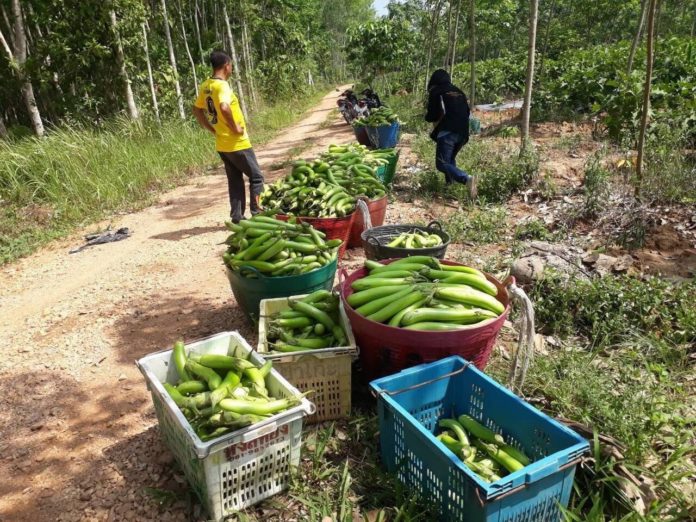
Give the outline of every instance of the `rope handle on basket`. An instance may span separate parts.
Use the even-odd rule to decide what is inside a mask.
[[[458,369],[448,373],[423,382],[419,383],[403,388],[393,391],[389,391],[383,390],[379,392],[379,395],[383,395],[385,394],[391,396],[400,394],[404,392],[414,390],[433,383],[444,379],[450,377],[457,375],[465,371],[472,363],[467,361],[465,365]],[[374,390],[371,390],[372,396],[376,398],[377,396]]]
[[[435,220],[432,220],[426,227],[427,229],[436,228],[441,232],[443,231],[443,229],[442,225],[439,221]]]
[[[520,308],[520,332],[517,349],[512,364],[508,379],[508,386],[515,392],[520,394],[524,383],[529,366],[534,356],[535,324],[535,314],[532,302],[522,288],[517,286],[514,277],[510,276],[503,282],[507,288],[513,302],[517,304]]]
[[[345,282],[347,278],[347,272],[345,268],[341,267],[339,270],[339,283],[338,285],[340,293],[343,293],[343,288],[345,284]]]
[[[367,198],[359,198],[356,204],[357,208],[361,213],[363,218],[363,231],[373,228],[370,213],[366,201]]]

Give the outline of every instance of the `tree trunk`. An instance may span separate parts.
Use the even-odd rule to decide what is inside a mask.
[[[194,60],[189,48],[187,36],[184,23],[183,12],[180,1],[177,0],[177,6],[179,15],[179,19],[181,26],[181,30],[185,49],[191,68],[196,96],[198,96],[198,83]]]
[[[251,103],[253,108],[258,108],[258,102],[254,77],[254,68],[248,34],[246,20],[244,18],[242,28],[242,45],[245,62],[245,70],[247,83],[250,95]]]
[[[234,75],[238,98],[245,120],[248,119],[246,108],[245,102],[244,104],[241,80],[241,72],[239,68],[239,63],[229,20],[227,8],[225,2],[222,3],[224,21],[226,29],[227,37],[229,43],[234,70]]]
[[[16,63],[19,78],[22,83],[21,90],[22,95],[35,135],[39,137],[44,136],[44,128],[34,94],[33,87],[30,78],[25,74],[24,67],[27,55],[27,43],[23,17],[19,0],[12,0],[12,9],[14,17],[14,60]]]
[[[116,61],[119,69],[119,74],[123,83],[124,93],[126,99],[128,110],[128,115],[131,120],[137,120],[139,116],[137,107],[135,102],[130,80],[127,72],[123,50],[118,29],[115,11],[113,9],[109,12],[112,34],[114,41],[114,49],[116,57]]]
[[[433,50],[433,46],[436,38],[437,28],[437,24],[439,20],[440,9],[441,1],[437,0],[434,5],[434,9],[432,14],[428,47],[427,59],[426,63],[425,86],[426,91],[427,89],[427,84],[430,74],[430,69],[432,57]]]
[[[449,71],[452,77],[454,70],[454,66],[456,62],[457,46],[458,29],[459,25],[460,17],[461,6],[462,0],[458,0],[453,37],[452,53],[450,66]]]
[[[469,28],[470,32],[469,39],[470,46],[469,50],[470,70],[470,90],[469,103],[472,110],[475,105],[475,97],[476,91],[475,87],[476,83],[476,71],[475,67],[476,57],[475,11],[475,0],[470,0],[469,9]]]
[[[215,30],[216,39],[216,43],[219,42],[223,43],[224,48],[224,38],[220,30],[220,16],[218,4],[217,2],[213,2],[213,23]]]
[[[451,50],[452,40],[452,27],[453,29],[452,18],[453,13],[452,4],[452,0],[448,0],[448,9],[447,32],[447,47],[446,54],[444,58],[443,66],[444,70],[449,68]]]
[[[12,23],[11,23],[6,10],[5,9],[4,5],[0,5],[0,9],[2,13],[3,20],[6,25],[6,29],[8,32],[8,37],[10,41],[14,41],[15,36],[14,35],[14,31]]]
[[[527,69],[524,104],[522,122],[521,145],[521,154],[528,148],[530,140],[529,134],[532,93],[534,77],[535,54],[536,42],[536,35],[538,16],[538,8],[539,0],[530,0],[529,36]]]
[[[176,95],[177,97],[178,108],[181,120],[186,118],[185,114],[182,95],[174,50],[171,36],[166,4],[166,0],[160,0],[163,13],[165,34],[167,45],[170,65],[173,71]]]
[[[208,0],[202,0],[200,8],[201,26],[202,31],[208,32],[208,19],[207,17],[208,13],[206,9],[206,1]]]
[[[199,9],[198,0],[195,0],[195,4],[194,8],[193,17],[195,34],[201,60],[201,65],[206,65],[206,62],[203,50],[201,36],[201,29],[199,23],[199,19],[200,13]]]
[[[9,139],[9,134],[6,127],[3,115],[0,111],[0,138],[3,139]]]
[[[2,31],[2,29],[0,29],[0,43],[8,56],[9,60],[12,65],[13,59],[14,59],[12,50],[9,45]]]
[[[641,7],[641,11],[638,26],[633,40],[628,59],[627,68],[627,72],[630,74],[633,68],[633,64],[638,46],[641,39],[643,28],[645,22],[646,10],[648,0],[642,0]]]
[[[643,98],[643,102],[637,149],[636,181],[635,194],[635,198],[640,198],[643,178],[643,167],[645,143],[645,135],[649,119],[651,87],[654,53],[654,39],[655,17],[656,6],[657,0],[650,0],[648,10],[647,45],[646,71]]]
[[[153,109],[157,121],[160,122],[160,117],[158,105],[151,64],[149,53],[149,48],[147,34],[147,22],[142,23],[143,41],[143,47],[145,54],[145,58],[147,67],[149,84],[150,90]]]

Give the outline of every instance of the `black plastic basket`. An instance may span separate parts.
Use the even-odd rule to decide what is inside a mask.
[[[451,240],[450,236],[444,231],[441,224],[437,221],[432,221],[426,226],[404,224],[400,225],[386,225],[367,229],[361,233],[362,245],[367,259],[376,260],[407,257],[417,255],[425,255],[443,259]],[[387,246],[390,241],[400,234],[414,231],[420,230],[430,234],[437,234],[442,238],[443,244],[434,247],[422,248],[397,248]]]

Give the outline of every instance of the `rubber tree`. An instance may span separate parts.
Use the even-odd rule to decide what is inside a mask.
[[[114,10],[110,8],[109,12],[110,26],[112,33],[114,50],[117,64],[119,71],[119,75],[123,84],[124,94],[126,100],[129,118],[136,121],[139,117],[139,114],[133,93],[129,76],[127,71],[123,49],[119,32],[116,14]]]
[[[9,53],[9,60],[16,72],[21,84],[21,94],[35,135],[39,137],[44,135],[44,128],[40,112],[38,108],[31,80],[24,69],[27,57],[27,38],[25,22],[19,0],[13,0],[11,5],[14,20],[13,27],[14,36],[13,47],[12,51],[3,37],[5,50]]]
[[[536,39],[539,0],[530,0],[529,32],[528,47],[527,72],[526,76],[524,101],[522,117],[521,148],[521,154],[525,152],[530,144],[530,136],[529,138],[530,125],[531,103],[534,78]]]
[[[147,32],[148,34],[147,22],[142,23],[143,42],[142,40],[148,75],[149,86],[150,90],[153,111],[158,122],[161,121],[160,116],[158,102],[154,82],[150,57]]]
[[[649,121],[650,101],[654,55],[654,41],[655,15],[657,0],[649,0],[648,11],[647,43],[646,72],[643,93],[643,100],[641,118],[637,148],[636,179],[635,194],[635,198],[640,198],[644,173],[644,159],[646,130]]]
[[[636,52],[641,39],[644,23],[645,23],[646,9],[649,0],[642,0],[638,25],[637,27],[629,54],[627,65],[627,72],[630,74],[633,68],[633,64],[635,57]]]
[[[437,31],[441,8],[442,2],[441,0],[436,0],[433,5],[433,9],[432,11],[428,41],[427,52],[427,57],[425,69],[425,90],[427,90],[427,85],[430,75],[430,70],[434,45],[437,39]]]
[[[164,28],[170,65],[172,69],[179,113],[181,120],[186,118],[184,109],[183,98],[178,74],[176,58],[173,47],[167,10],[166,0],[160,0],[164,22]]]
[[[454,68],[456,61],[457,51],[458,33],[462,0],[458,0],[453,33],[452,37],[451,54],[449,68],[449,72],[451,77],[453,76]]]
[[[196,96],[198,96],[198,82],[195,63],[191,52],[188,43],[188,36],[187,36],[181,3],[177,0],[177,7],[181,29],[182,37],[185,49],[189,62],[191,69]]]
[[[192,14],[193,24],[199,52],[201,61],[201,65],[206,65],[206,61],[205,56],[203,50],[201,36],[201,30],[199,22],[200,12],[198,0],[196,0],[193,8],[194,10]]]
[[[469,5],[469,50],[470,72],[470,84],[469,103],[471,108],[473,108],[475,104],[476,86],[476,70],[475,66],[476,56],[476,39],[475,6],[475,0],[470,0]]]
[[[225,27],[234,69],[234,79],[240,106],[245,119],[249,119],[248,118],[245,102],[244,104],[241,80],[241,74],[238,57],[229,19],[227,7],[225,2],[223,2],[222,7]]]
[[[0,138],[4,139],[8,139],[9,138],[9,134],[7,130],[2,112],[0,110]]]

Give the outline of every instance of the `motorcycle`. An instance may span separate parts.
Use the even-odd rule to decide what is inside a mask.
[[[341,93],[337,101],[338,109],[345,120],[349,125],[360,116],[358,109],[358,100],[353,91],[349,89]]]
[[[382,104],[377,93],[368,88],[367,88],[360,93],[363,97],[364,95],[363,101],[364,100],[368,108],[368,110],[380,107]]]
[[[337,104],[342,115],[346,122],[350,125],[355,119],[368,116],[371,110],[382,105],[377,94],[370,89],[366,89],[359,93],[365,97],[358,99],[354,92],[349,89],[342,93],[337,101]]]

